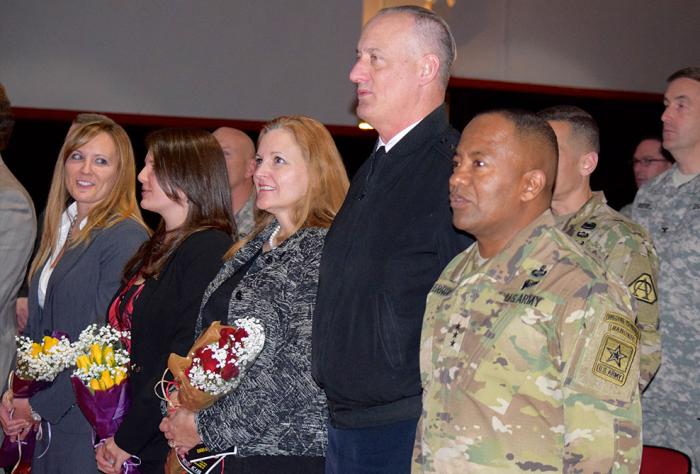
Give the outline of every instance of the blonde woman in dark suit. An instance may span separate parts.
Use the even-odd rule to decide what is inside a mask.
[[[74,125],[69,132],[56,163],[44,219],[44,229],[39,250],[30,267],[29,316],[25,334],[36,340],[56,330],[65,332],[73,341],[88,324],[103,322],[109,302],[120,284],[123,267],[148,235],[135,198],[135,163],[130,141],[124,129],[111,120],[97,120]],[[32,473],[85,473],[97,471],[94,457],[92,429],[76,405],[69,377],[69,369],[58,376],[52,385],[29,399],[10,399],[4,394],[0,420],[7,435],[23,435],[31,424],[41,423],[47,436],[37,442],[32,467]],[[9,418],[10,409],[14,409],[14,419]]]

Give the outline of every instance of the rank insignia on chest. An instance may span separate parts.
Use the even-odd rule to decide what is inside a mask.
[[[592,230],[596,228],[596,223],[594,222],[584,222],[586,223],[582,224],[581,228],[587,230]]]
[[[537,269],[532,270],[531,275],[532,276],[536,278],[540,278],[544,277],[547,273],[547,269],[546,265],[542,265]]]
[[[525,281],[521,287],[521,291],[526,289],[534,286],[538,284],[541,280],[547,273],[547,269],[545,265],[543,265],[538,268],[532,270],[530,274],[532,277],[525,280]]]
[[[653,304],[658,300],[652,278],[648,273],[642,273],[631,283],[630,283],[628,287],[632,296],[638,300],[649,304]]]
[[[577,237],[581,238],[585,238],[589,237],[589,233],[584,231],[578,231],[576,234]]]

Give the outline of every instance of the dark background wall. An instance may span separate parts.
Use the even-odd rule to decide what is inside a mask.
[[[600,91],[589,91],[578,94],[573,90],[546,88],[521,88],[530,90],[512,90],[465,87],[451,87],[449,94],[451,124],[460,130],[479,112],[496,108],[521,108],[535,112],[544,108],[556,105],[567,104],[578,106],[589,112],[598,123],[601,133],[601,149],[598,166],[591,179],[592,189],[603,190],[611,206],[618,209],[632,200],[636,192],[630,161],[637,144],[642,138],[661,134],[661,123],[660,119],[663,109],[661,95],[629,94],[611,94]]]
[[[660,133],[661,96],[653,94],[608,93],[600,91],[524,86],[500,83],[454,80],[448,91],[448,100],[451,122],[460,132],[476,113],[495,108],[522,108],[534,111],[557,104],[570,104],[579,106],[590,112],[599,123],[601,131],[601,149],[599,165],[592,178],[594,190],[604,190],[612,207],[618,208],[633,200],[635,188],[629,161],[638,141],[643,137]],[[32,195],[38,211],[44,208],[55,161],[72,118],[76,113],[67,111],[62,113],[20,110],[10,145],[3,153],[4,160]],[[232,125],[244,129],[255,141],[262,123],[254,122],[227,123],[210,119],[133,116],[112,116],[124,126],[132,141],[137,162],[137,170],[142,167],[146,151],[144,145],[146,135],[153,130],[169,126],[204,128],[211,130],[220,125]],[[344,161],[348,173],[351,177],[369,154],[376,139],[375,131],[363,132],[351,127],[329,126]],[[155,217],[147,216],[150,222],[155,222]]]

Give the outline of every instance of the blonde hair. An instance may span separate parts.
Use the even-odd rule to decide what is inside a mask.
[[[273,130],[284,130],[290,133],[301,150],[309,171],[309,187],[305,196],[297,205],[292,214],[293,230],[286,235],[280,234],[279,238],[286,239],[301,228],[310,227],[329,228],[344,200],[349,186],[349,181],[340,154],[330,133],[320,122],[306,116],[281,116],[266,124],[258,136],[258,147],[264,135]],[[234,244],[225,255],[226,260],[230,258],[244,245],[255,238],[275,217],[266,211],[257,210],[256,225],[250,235]]]
[[[133,150],[128,136],[123,128],[110,119],[102,119],[96,116],[93,121],[74,122],[70,129],[60,152],[55,166],[45,212],[41,242],[28,274],[29,280],[48,260],[58,240],[62,214],[73,200],[65,185],[65,162],[72,153],[101,133],[109,135],[115,145],[117,174],[114,185],[108,196],[94,205],[88,213],[86,225],[74,235],[69,245],[72,247],[89,242],[92,231],[102,228],[108,228],[126,219],[133,219],[147,229],[142,217],[137,203],[135,189],[135,166]]]

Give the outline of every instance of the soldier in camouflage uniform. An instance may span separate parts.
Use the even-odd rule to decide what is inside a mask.
[[[636,324],[641,333],[640,390],[644,390],[658,370],[661,360],[661,339],[659,329],[659,311],[656,290],[659,262],[650,237],[645,229],[608,206],[603,192],[591,192],[590,177],[598,164],[599,132],[596,122],[586,111],[574,106],[562,105],[543,110],[538,115],[548,121],[555,132],[559,147],[558,172],[551,206],[558,228],[576,241],[608,271],[620,277],[628,287],[636,307]]]
[[[635,325],[630,296],[623,283],[614,277],[608,278],[599,263],[584,254],[579,246],[557,229],[549,208],[556,169],[557,140],[545,121],[531,114],[502,111],[479,115],[465,128],[455,158],[455,168],[449,183],[454,226],[473,234],[478,241],[449,264],[428,295],[421,340],[420,364],[423,387],[423,411],[417,431],[412,472],[449,473],[522,472],[638,472],[641,455],[641,410],[639,398],[639,332]]]
[[[682,451],[692,457],[694,473],[698,474],[700,463],[700,170],[700,67],[679,70],[670,77],[665,96],[666,109],[662,116],[664,146],[675,158],[676,164],[668,171],[642,187],[635,198],[632,210],[632,218],[647,228],[653,237],[659,254],[660,264],[659,294],[661,326],[664,349],[664,357],[660,370],[644,396],[644,442],[648,444],[671,447]]]
[[[255,223],[255,205],[256,194],[252,178],[255,170],[255,146],[250,137],[242,131],[227,127],[217,128],[213,133],[223,150],[226,162],[229,186],[231,193],[233,213],[239,239],[246,237],[253,230]]]

